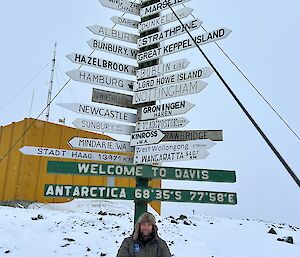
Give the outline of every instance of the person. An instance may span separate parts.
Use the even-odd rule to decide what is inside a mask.
[[[157,232],[158,230],[155,219],[154,215],[148,212],[141,214],[135,226],[133,233],[130,237],[124,239],[118,251],[117,257],[138,257],[142,256],[151,257],[171,257],[171,253],[167,244],[164,240],[159,237]]]

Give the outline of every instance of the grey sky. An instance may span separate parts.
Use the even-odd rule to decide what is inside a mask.
[[[210,150],[210,155],[206,160],[166,165],[171,166],[192,167],[236,170],[238,182],[234,184],[176,182],[164,181],[164,187],[169,187],[238,192],[238,205],[234,207],[230,206],[220,206],[164,203],[163,214],[180,213],[191,214],[193,209],[199,214],[204,213],[221,216],[246,217],[287,222],[300,225],[299,214],[300,208],[299,203],[300,193],[299,189],[244,115],[215,74],[205,81],[210,82],[207,88],[199,94],[184,98],[197,106],[185,116],[191,120],[186,129],[224,129],[224,142],[218,144]],[[300,3],[294,0],[236,1],[232,0],[224,1],[211,0],[207,1],[192,0],[187,6],[194,8],[194,15],[203,21],[203,26],[210,31],[225,26],[233,31],[228,38],[219,43],[296,131],[300,135],[300,122],[298,111],[300,109],[298,71],[300,37],[298,32]],[[0,82],[1,86],[1,94],[0,107],[12,96],[26,85],[29,80],[51,60],[54,42],[58,41],[57,63],[63,73],[78,67],[65,58],[66,54],[75,52],[89,54],[91,50],[85,41],[96,37],[85,27],[96,24],[112,27],[111,16],[121,16],[122,13],[102,7],[97,0],[81,1],[67,0],[39,1],[35,0],[19,1],[4,1],[1,6],[0,17],[1,31],[0,56],[2,61]],[[254,91],[234,68],[214,44],[203,46],[204,50],[232,88],[295,172],[300,177],[299,142],[267,107]],[[31,117],[36,117],[46,104],[50,65],[10,103],[0,110],[0,125],[5,125],[28,116],[33,88],[35,92]],[[69,102],[90,103],[92,86],[75,82],[71,82],[54,103]],[[193,49],[171,56],[166,57],[164,61],[187,58],[191,63],[188,69],[207,66],[204,59],[197,50]],[[78,116],[53,104],[50,120],[57,122],[59,118],[66,117],[68,126]],[[54,88],[54,94],[63,84],[67,77],[57,70]],[[98,52],[94,55],[130,64],[135,63],[120,57]],[[99,70],[84,67],[85,70],[108,74]],[[166,42],[172,42],[187,37],[182,36]],[[204,32],[200,29],[191,34],[195,35]],[[130,30],[125,27],[117,26],[121,30]],[[134,18],[128,14],[124,17]]]

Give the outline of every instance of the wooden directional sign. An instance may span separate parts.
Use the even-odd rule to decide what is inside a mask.
[[[185,82],[177,84],[167,85],[159,87],[153,89],[145,90],[137,92],[134,92],[133,101],[134,104],[136,104],[154,101],[164,99],[176,97],[193,94],[198,93],[204,89],[207,85],[208,84],[200,80],[194,80],[196,81]]]
[[[54,198],[73,198],[96,199],[112,199],[127,200],[154,201],[181,202],[216,204],[233,205],[237,204],[237,197],[236,193],[207,191],[182,190],[170,189],[144,188],[113,187],[97,186],[68,185],[51,184],[46,184],[44,190],[44,196]]]
[[[112,105],[122,107],[133,109],[134,109],[138,108],[134,105],[133,104],[133,97],[129,95],[122,94],[93,88],[92,97],[92,102],[93,102]]]
[[[206,139],[202,140],[181,142],[162,143],[157,145],[137,146],[135,147],[135,151],[134,164],[147,164],[165,162],[183,161],[204,159],[210,154],[206,151],[216,145],[213,141]]]
[[[110,38],[127,42],[136,44],[139,37],[139,35],[113,29],[97,25],[93,25],[87,27],[90,31],[97,35],[98,35]]]
[[[179,180],[193,181],[214,182],[235,183],[236,179],[235,171],[227,170],[198,169],[194,168],[168,167],[163,167],[143,165],[134,165],[114,164],[92,163],[64,162],[48,161],[47,172],[51,174],[65,174],[72,175],[95,176],[99,176],[134,177],[156,179]]]
[[[156,120],[144,121],[137,122],[136,125],[135,130],[137,131],[156,130],[161,130],[178,128],[182,128],[186,126],[189,122],[189,120],[184,117],[180,117],[176,118],[173,118]]]
[[[182,60],[177,60],[175,61],[148,67],[141,69],[137,70],[136,73],[137,79],[143,79],[151,77],[157,76],[168,73],[185,69],[190,63],[189,61],[185,59],[180,59]]]
[[[114,16],[112,17],[111,18],[112,22],[114,22],[116,24],[122,25],[128,27],[137,29],[138,27],[139,22],[138,21],[122,17]]]
[[[148,131],[138,132],[132,133],[131,136],[130,145],[132,146],[149,145],[158,143],[163,139],[164,135],[161,131],[157,130],[151,130],[153,131]]]
[[[164,131],[165,136],[162,141],[186,141],[204,139],[209,139],[213,141],[223,141],[223,131],[221,130],[185,130],[183,131]]]
[[[141,14],[140,13],[140,4],[124,0],[99,0],[99,1],[103,6],[123,12],[132,14],[137,15]]]
[[[151,19],[141,23],[138,26],[138,28],[140,32],[144,32],[155,28],[160,26],[168,24],[172,22],[177,21],[177,17],[175,16],[173,12],[172,12],[165,15],[162,15],[156,18]],[[187,7],[180,9],[175,11],[175,12],[180,19],[184,18],[190,15],[193,11],[193,9],[188,7]]]
[[[168,85],[183,82],[190,81],[198,79],[208,78],[213,72],[213,70],[209,67],[204,67],[206,68],[202,68],[173,74],[166,76],[161,76],[144,80],[141,80],[134,82],[133,91],[137,91],[149,89],[158,87],[159,86]]]
[[[141,18],[163,11],[170,8],[168,7],[170,6],[175,6],[181,4],[183,4],[191,0],[161,0],[160,2],[156,3],[140,9],[140,14]]]
[[[160,57],[165,56],[178,52],[196,47],[193,40],[189,38],[184,40],[177,42],[161,47],[149,50],[138,54],[137,57],[138,63],[142,63],[143,62],[148,61],[159,58]],[[226,38],[231,32],[232,31],[226,28],[221,28],[208,33],[204,34],[194,37],[195,41],[197,45],[201,45],[205,44]]]
[[[195,105],[187,101],[182,100],[184,101],[179,101],[161,104],[157,105],[153,105],[140,108],[137,109],[137,119],[140,120],[146,120],[159,118],[178,115],[184,114],[194,107]]]
[[[131,48],[127,48],[129,47],[122,46],[108,42],[103,41],[94,39],[92,39],[87,42],[89,46],[93,49],[109,53],[114,54],[132,59],[136,59],[138,52],[138,50]]]
[[[74,80],[80,82],[96,85],[106,87],[119,89],[128,91],[132,91],[134,81],[121,78],[114,77],[90,72],[81,70],[73,70],[66,73],[66,74]]]
[[[100,121],[85,119],[76,119],[76,120],[72,122],[75,127],[79,129],[90,131],[93,131],[103,133],[103,132],[116,134],[129,135],[133,132],[135,131],[135,127],[133,126],[124,125],[120,124],[104,122],[105,121]]]
[[[113,152],[125,152],[127,153],[134,152],[134,148],[130,146],[130,142],[120,141],[103,140],[99,139],[87,138],[74,137],[68,141],[69,145],[73,148],[88,150],[104,151]]]
[[[188,22],[181,25],[181,24],[174,27],[172,27],[163,31],[160,31],[156,33],[149,35],[148,35],[137,40],[138,47],[140,48],[154,44],[155,44],[162,41],[173,38],[173,37],[181,35],[186,33],[186,30],[191,31],[193,31],[197,29],[201,26],[202,22],[198,19],[194,19],[194,20]]]
[[[63,158],[70,159],[74,159],[92,161],[97,161],[119,163],[131,163],[133,162],[133,158],[129,156],[126,156],[114,154],[99,153],[91,152],[80,151],[70,150],[59,149],[40,147],[28,146],[24,146],[19,150],[25,155],[37,156],[44,157]]]
[[[67,58],[71,60],[73,62],[79,64],[93,67],[111,71],[123,73],[131,75],[135,75],[136,73],[136,67],[131,65],[114,62],[112,61],[99,58],[75,53],[74,53],[67,55]]]
[[[125,122],[135,123],[136,121],[136,115],[131,113],[124,112],[100,106],[94,106],[86,104],[76,103],[60,103],[62,104],[57,104],[67,109],[80,114],[92,116],[114,120]]]

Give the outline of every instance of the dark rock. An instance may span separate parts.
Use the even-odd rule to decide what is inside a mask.
[[[106,256],[108,254],[104,253],[101,252],[100,256]]]
[[[176,219],[172,216],[169,216],[170,219]]]
[[[212,222],[210,222],[210,225],[215,224]]]
[[[65,247],[71,245],[68,243],[66,244],[61,246],[61,247]]]
[[[273,234],[275,234],[276,236],[277,232],[273,229],[275,228],[271,228],[268,233]]]
[[[284,239],[281,238],[277,238],[277,242],[278,241],[284,242]]]
[[[290,236],[286,238],[285,242],[292,244],[294,244],[294,242],[293,237]]]
[[[191,225],[192,223],[192,222],[188,220],[184,220],[183,224],[186,225]]]
[[[10,250],[8,250],[3,253],[7,254],[10,253]]]
[[[83,232],[86,234],[88,234],[88,232]]]
[[[181,215],[180,214],[179,219],[183,220],[187,219],[187,216],[185,215]]]
[[[75,239],[69,238],[64,238],[63,240],[70,242],[75,242]]]
[[[91,251],[91,250],[88,246],[87,249],[88,252]]]
[[[179,223],[175,220],[173,219],[169,222],[176,224],[177,224]]]
[[[100,211],[98,214],[99,215],[105,216],[108,215],[107,212]]]
[[[115,228],[118,229],[116,228],[120,228],[120,226],[116,226]]]
[[[44,219],[42,215],[40,214],[39,213],[37,217],[31,217],[32,220],[37,220]]]
[[[163,221],[159,220],[158,219],[158,223],[161,223]]]

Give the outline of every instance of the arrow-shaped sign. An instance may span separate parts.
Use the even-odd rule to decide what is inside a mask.
[[[131,14],[138,15],[140,14],[140,11],[141,5],[130,1],[124,0],[99,0],[100,3],[105,7],[106,7],[120,11]]]
[[[221,130],[185,130],[181,131],[175,130],[177,131],[164,131],[165,136],[162,141],[172,141],[170,142],[179,141],[187,141],[203,139],[209,139],[213,141],[223,141],[223,131]]]
[[[162,76],[134,82],[133,91],[137,91],[149,89],[158,87],[159,86],[174,84],[182,82],[192,81],[193,80],[207,78],[213,73],[213,70],[209,67],[204,67],[206,68],[202,68],[173,74],[166,76]]]
[[[87,27],[90,31],[97,35],[123,41],[136,44],[139,37],[139,35],[113,29],[97,25],[93,25]]]
[[[134,81],[121,78],[114,77],[90,72],[81,70],[73,70],[66,73],[66,74],[74,80],[77,81],[90,84],[106,87],[119,89],[128,91],[132,91]]]
[[[80,160],[108,162],[119,163],[131,163],[133,162],[133,158],[129,156],[126,156],[114,154],[101,153],[80,151],[69,150],[49,148],[41,147],[28,146],[24,146],[20,149],[18,150],[25,155],[45,157],[56,158],[76,159]]]
[[[68,59],[77,64],[79,64],[93,67],[111,71],[123,73],[131,75],[135,75],[137,67],[126,64],[119,63],[108,60],[103,59],[86,55],[78,54],[77,53],[73,53],[66,56]]]
[[[87,41],[88,45],[93,49],[109,53],[114,54],[132,59],[136,59],[138,52],[138,50],[131,48],[127,48],[129,47],[122,46],[108,42],[103,41],[94,39],[90,39],[92,40]]]
[[[148,67],[137,70],[136,73],[137,79],[143,79],[151,77],[157,76],[168,73],[185,69],[190,63],[189,61],[185,59],[180,59],[182,60],[178,60],[166,63]]]
[[[138,132],[132,133],[131,136],[130,145],[132,146],[136,146],[156,144],[160,142],[163,139],[164,135],[161,131],[157,130],[151,130],[153,131],[148,131]]]
[[[156,130],[161,130],[177,128],[181,128],[186,126],[189,122],[189,120],[184,117],[180,117],[176,118],[162,119],[158,120],[142,121],[136,123],[136,131]]]
[[[159,58],[160,57],[165,56],[178,52],[196,47],[193,40],[190,38],[177,42],[161,47],[153,49],[140,53],[137,55],[138,63],[142,63],[143,62],[148,61]],[[232,31],[226,28],[222,28],[194,37],[194,39],[197,45],[201,45],[209,43],[226,38],[231,32]]]
[[[202,22],[202,21],[198,19],[194,19],[194,20],[188,22],[181,25],[181,24],[163,31],[160,31],[156,33],[149,35],[148,35],[137,40],[138,47],[140,48],[154,44],[165,40],[173,38],[173,37],[181,35],[186,33],[186,30],[191,31],[193,31],[197,29],[201,26]]]
[[[160,87],[159,87],[152,89],[135,92],[134,93],[133,100],[133,104],[137,104],[154,101],[164,99],[182,96],[198,93],[202,91],[207,85],[208,84],[200,80],[194,80],[196,81],[185,82],[177,84],[171,85],[167,85]]]
[[[134,151],[134,147],[131,147],[129,142],[122,141],[118,141],[104,140],[98,139],[86,138],[74,137],[68,142],[71,147],[74,148],[82,149],[87,150],[104,151],[113,152],[124,152],[129,153]]]
[[[116,134],[129,135],[136,130],[134,126],[123,125],[121,124],[111,123],[100,121],[85,119],[76,119],[73,123],[74,126],[79,129],[90,131],[94,131],[98,132],[103,133],[103,132]]]
[[[140,32],[144,32],[155,28],[160,26],[168,24],[172,22],[177,21],[177,19],[176,14],[175,16],[173,12],[154,18],[141,23],[138,26],[138,28]],[[184,18],[190,15],[193,11],[193,9],[188,7],[186,7],[175,11],[175,12],[180,19]]]
[[[136,121],[136,116],[135,114],[119,111],[100,106],[94,106],[85,104],[77,103],[60,103],[62,104],[58,104],[58,105],[63,107],[76,113],[92,116],[94,116],[99,118],[103,118],[120,121],[125,122],[135,123]]]
[[[121,25],[132,28],[137,29],[138,27],[139,22],[135,20],[122,17],[114,16],[112,17],[111,18],[112,22],[115,22],[113,23]]]
[[[138,120],[148,120],[166,117],[184,114],[186,113],[195,106],[195,105],[187,101],[182,100],[184,101],[179,101],[161,104],[157,105],[153,105],[140,108],[137,109],[137,116]]]
[[[156,3],[140,9],[140,14],[141,18],[151,15],[152,15],[165,10],[169,8],[169,6],[176,6],[180,4],[183,4],[191,0],[169,0],[167,1],[163,0],[159,1],[161,2]]]

